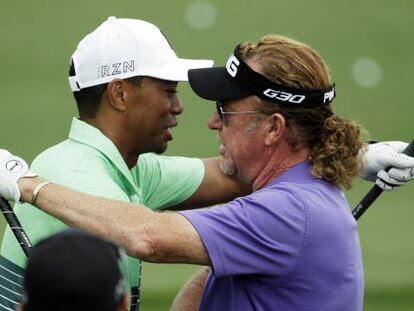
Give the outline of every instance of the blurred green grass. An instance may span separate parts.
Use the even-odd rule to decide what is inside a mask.
[[[31,161],[40,151],[66,138],[71,119],[77,113],[66,79],[70,56],[79,40],[109,16],[141,18],[154,23],[162,29],[179,55],[185,57],[214,59],[217,64],[223,64],[237,43],[246,40],[255,40],[267,33],[285,34],[310,44],[321,52],[331,69],[337,85],[338,95],[335,105],[337,112],[361,122],[369,131],[372,137],[383,140],[393,139],[408,140],[412,139],[414,106],[410,94],[414,64],[414,2],[410,0],[314,1],[299,0],[287,1],[247,0],[233,1],[208,1],[217,9],[216,22],[208,29],[195,29],[190,27],[184,15],[188,6],[196,1],[137,1],[127,0],[79,1],[26,0],[10,1],[0,0],[0,86],[1,96],[0,113],[2,120],[0,135],[0,147],[7,148]],[[412,221],[414,214],[412,207],[413,184],[392,193],[384,194],[359,222],[360,234],[363,251],[366,281],[365,310],[414,310],[414,254]],[[216,134],[204,128],[209,114],[214,108],[192,94],[187,84],[181,83],[178,91],[187,111],[179,118],[180,126],[174,130],[174,141],[170,144],[168,153],[190,156],[212,156],[217,154]],[[144,268],[142,306],[144,311],[166,310],[180,287],[198,267],[182,265],[158,265],[146,264]],[[362,88],[352,78],[352,66],[357,58],[373,58],[382,69],[382,81],[372,88]],[[353,207],[369,188],[368,184],[359,182],[347,195]]]

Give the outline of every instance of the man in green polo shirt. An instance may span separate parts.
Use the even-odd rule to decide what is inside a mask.
[[[40,154],[30,167],[53,182],[90,194],[123,201],[143,204],[155,210],[161,210],[170,207],[176,208],[193,205],[198,207],[226,201],[246,191],[246,187],[220,172],[218,159],[201,159],[176,157],[167,157],[156,155],[166,150],[168,141],[172,139],[170,128],[177,125],[176,116],[184,110],[176,94],[177,81],[187,81],[187,70],[193,68],[210,67],[213,61],[179,59],[160,30],[155,26],[144,21],[111,17],[83,39],[72,56],[69,82],[78,106],[79,118],[73,119],[68,139]],[[26,259],[9,228],[6,228],[1,249],[0,266],[7,267],[8,274],[0,278],[0,310],[14,310],[14,306],[22,300],[20,281]],[[67,227],[63,223],[28,204],[16,204],[15,211],[32,242],[36,242]],[[139,301],[140,261],[129,257],[128,269],[131,292],[131,310],[137,310]],[[118,215],[114,214],[112,219],[116,223]]]

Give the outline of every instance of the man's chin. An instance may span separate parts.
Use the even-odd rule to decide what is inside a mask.
[[[155,147],[151,152],[158,154],[163,154],[167,149],[167,142],[166,142],[162,144],[159,144],[161,145]]]
[[[229,176],[233,176],[236,175],[237,170],[233,162],[227,161],[225,159],[221,158],[220,161],[220,169],[222,173]]]

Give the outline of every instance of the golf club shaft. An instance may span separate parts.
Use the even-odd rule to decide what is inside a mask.
[[[27,235],[21,225],[20,222],[10,206],[9,202],[2,197],[0,197],[0,209],[17,240],[26,256],[29,257],[29,255],[32,245]]]
[[[379,186],[375,185],[371,188],[371,189],[364,197],[361,201],[355,208],[352,212],[352,214],[357,221],[362,215],[379,196],[383,191]],[[414,140],[412,140],[410,144],[407,147],[402,153],[407,155],[410,156],[414,156]],[[391,168],[387,168],[388,171]]]

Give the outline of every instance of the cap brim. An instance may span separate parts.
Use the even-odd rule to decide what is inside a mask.
[[[236,83],[228,78],[228,74],[225,67],[216,67],[212,68],[194,69],[188,71],[189,82],[192,89],[198,96],[205,99],[215,101],[225,101],[234,100],[246,97],[252,94],[251,92],[238,86]]]
[[[171,62],[170,62],[156,71],[152,72],[151,74],[147,74],[148,76],[165,80],[174,81],[188,81],[188,72],[190,69],[205,68],[213,67],[214,61],[210,60],[202,60],[186,59],[178,58]],[[145,73],[142,75],[146,75]]]

